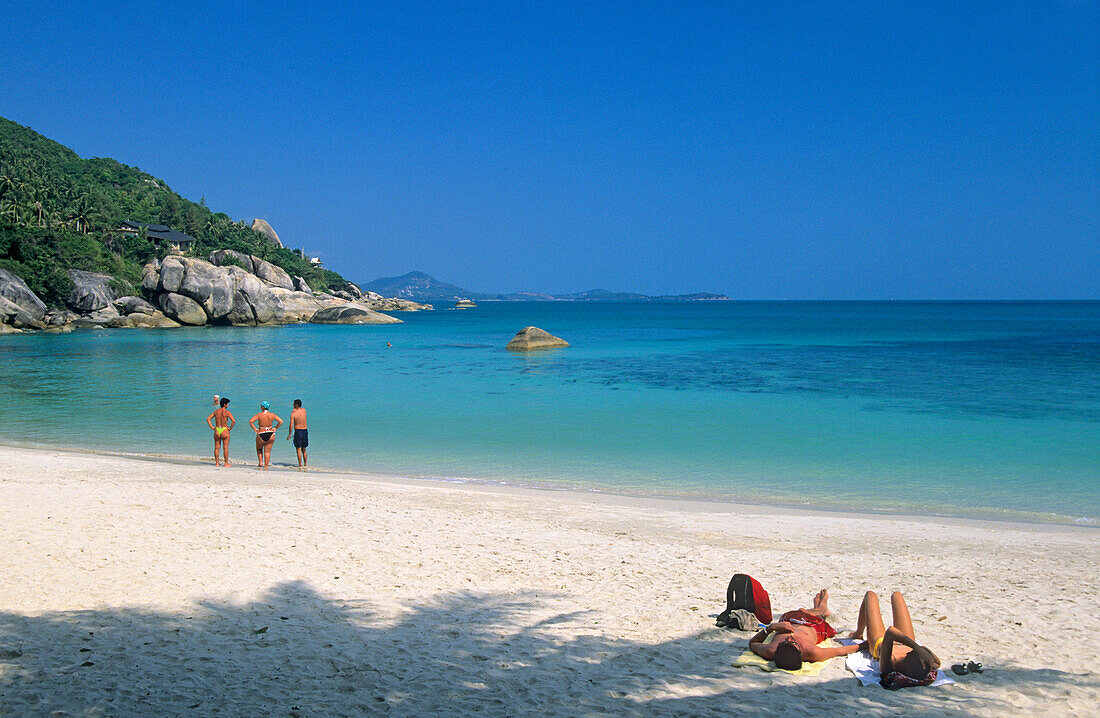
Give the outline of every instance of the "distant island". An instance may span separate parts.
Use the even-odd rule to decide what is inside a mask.
[[[470,299],[478,301],[569,301],[592,302],[653,301],[707,301],[730,300],[727,295],[701,292],[679,295],[662,295],[654,296],[637,293],[617,292],[599,289],[567,294],[551,294],[536,292],[495,293],[478,293],[436,279],[422,272],[415,271],[396,277],[384,277],[360,284],[363,291],[417,302],[434,301],[457,301],[461,299]]]

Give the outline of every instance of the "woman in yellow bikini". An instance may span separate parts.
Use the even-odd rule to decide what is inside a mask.
[[[873,658],[879,661],[881,675],[880,684],[887,689],[929,685],[936,680],[941,661],[932,651],[917,643],[908,607],[901,593],[896,591],[891,595],[892,625],[886,629],[881,617],[878,598],[876,592],[868,591],[863,599],[858,616],[856,630],[848,636],[853,639],[861,639],[866,629],[868,647]]]
[[[219,445],[222,449],[225,466],[230,466],[228,455],[228,450],[231,430],[235,423],[235,419],[226,407],[230,403],[230,399],[222,397],[220,401],[220,405],[207,419],[208,424],[214,432],[214,452],[215,464],[219,466]]]

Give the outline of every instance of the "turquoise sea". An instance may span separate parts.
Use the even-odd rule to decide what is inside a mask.
[[[286,419],[295,397],[309,409],[312,463],[318,467],[397,475],[824,508],[1014,519],[1095,525],[1100,517],[1100,302],[810,302],[548,303],[483,303],[476,309],[397,314],[405,324],[361,327],[299,325],[276,328],[80,331],[67,335],[20,335],[0,339],[0,382],[6,395],[0,430],[8,443],[209,457],[212,441],[204,422],[214,393],[232,398],[230,408],[242,425],[265,399]],[[502,348],[517,330],[533,323],[571,342],[572,347],[519,356]],[[244,467],[255,458],[251,431],[235,431],[231,456]],[[274,463],[294,464],[293,451],[281,432],[273,456]]]

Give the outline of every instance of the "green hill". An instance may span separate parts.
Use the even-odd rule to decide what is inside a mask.
[[[65,270],[70,268],[107,273],[119,280],[140,284],[142,266],[167,248],[158,249],[150,239],[116,232],[124,220],[167,225],[196,239],[190,254],[202,258],[215,249],[231,249],[258,256],[295,275],[302,276],[314,290],[340,290],[348,283],[338,273],[314,267],[289,248],[277,248],[243,222],[235,222],[225,213],[211,211],[204,202],[194,203],[173,192],[164,181],[109,158],[82,159],[70,149],[10,120],[0,118],[0,266],[19,275],[46,303],[61,307],[73,286]]]

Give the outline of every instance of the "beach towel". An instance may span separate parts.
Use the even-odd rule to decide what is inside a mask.
[[[735,628],[744,631],[748,631],[755,632],[760,630],[763,626],[755,615],[747,609],[735,609],[729,613],[726,628]]]
[[[778,668],[774,662],[768,661],[757,655],[750,650],[746,650],[732,662],[734,666],[743,667],[753,666],[766,671],[782,671],[793,675],[806,676],[817,676],[833,659],[817,662],[804,662],[799,670],[793,671]],[[839,646],[831,638],[817,645],[825,647],[834,647]]]
[[[881,674],[878,660],[873,659],[867,651],[860,651],[847,656],[845,662],[846,668],[853,673],[862,685],[880,685]],[[937,678],[930,686],[940,686],[956,683],[941,668],[937,673]],[[857,640],[843,639],[839,642],[843,645],[851,645],[859,643]]]

